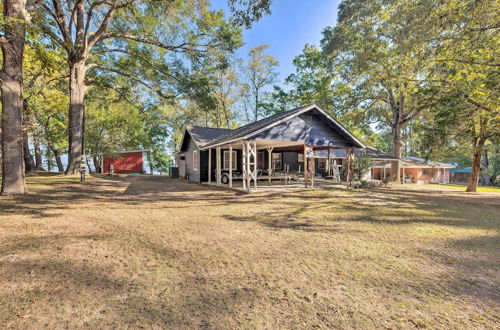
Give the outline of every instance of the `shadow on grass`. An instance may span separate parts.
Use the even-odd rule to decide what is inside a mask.
[[[2,279],[8,283],[11,291],[0,293],[3,308],[20,309],[15,313],[9,313],[11,318],[30,313],[36,304],[49,304],[54,312],[54,326],[69,319],[71,323],[66,327],[150,327],[190,328],[194,327],[227,328],[243,326],[245,312],[249,314],[264,300],[269,298],[269,289],[262,283],[267,279],[261,274],[251,275],[244,265],[244,271],[220,270],[217,262],[225,255],[213,257],[208,252],[196,245],[183,249],[172,247],[151,233],[141,232],[132,226],[104,223],[100,227],[106,234],[76,234],[24,235],[3,243],[0,252],[0,272]],[[192,184],[162,177],[135,177],[123,179],[99,179],[84,186],[67,181],[39,183],[42,187],[37,195],[18,199],[0,199],[0,214],[13,214],[54,217],[57,210],[79,203],[94,207],[96,202],[103,207],[129,208],[152,205],[181,213],[183,208],[196,208],[200,206],[225,206],[220,215],[228,221],[250,222],[273,229],[277,234],[289,230],[301,231],[310,237],[317,233],[350,233],[344,222],[353,222],[400,226],[416,223],[487,229],[498,228],[498,222],[493,216],[498,209],[491,206],[462,205],[460,201],[448,200],[420,193],[385,190],[373,190],[347,191],[343,189],[324,191],[312,191],[304,190],[246,194]],[[426,278],[398,278],[383,280],[380,285],[393,286],[390,292],[394,295],[408,289],[413,290],[409,298],[419,297],[421,292],[449,295],[453,297],[462,296],[498,301],[498,236],[483,236],[475,238],[447,240],[448,250],[419,247],[418,254],[446,269],[444,274]],[[96,246],[116,243],[111,252],[120,253],[127,263],[125,272],[117,270],[115,260],[103,260],[81,254],[60,256],[57,248],[80,242],[95,242]],[[296,314],[303,306],[285,299],[278,309],[289,309]],[[78,320],[88,309],[97,311],[98,316],[88,319]],[[229,206],[248,206],[244,214],[231,212]],[[295,326],[282,319],[284,327]],[[489,215],[487,219],[481,217],[485,209]],[[270,208],[258,207],[264,204],[272,204]],[[155,260],[157,264],[149,265],[147,260]],[[364,231],[360,228],[358,237],[362,237]],[[168,207],[158,202],[168,202]],[[334,255],[328,260],[336,261]],[[114,205],[106,204],[111,199]],[[22,320],[15,325],[23,325]]]
[[[281,199],[287,199],[287,204],[269,211],[257,212],[247,215],[225,215],[226,219],[233,221],[244,221],[255,222],[270,227],[278,228],[301,229],[312,231],[337,231],[341,222],[366,222],[374,224],[389,225],[430,224],[460,227],[470,227],[482,229],[498,229],[499,223],[494,219],[499,209],[491,206],[480,206],[464,205],[457,201],[453,201],[437,198],[429,198],[417,194],[409,197],[405,195],[398,195],[394,192],[381,191],[359,191],[354,193],[297,195],[299,193],[275,194],[265,195],[266,202],[277,202]]]
[[[189,209],[195,207],[222,207],[230,205],[248,207],[250,215],[227,215],[226,219],[234,221],[253,221],[271,227],[301,229],[311,231],[332,231],[338,230],[335,223],[339,221],[352,221],[399,225],[414,223],[425,223],[465,227],[490,228],[498,228],[498,223],[480,218],[485,211],[492,213],[500,210],[496,205],[481,205],[467,204],[464,213],[464,199],[460,200],[451,199],[432,193],[401,189],[347,190],[343,188],[326,188],[319,190],[307,190],[303,189],[282,191],[274,191],[248,194],[215,187],[209,187],[163,176],[134,176],[126,178],[99,177],[86,184],[77,184],[77,178],[60,177],[56,180],[48,176],[34,183],[42,187],[37,192],[21,198],[0,199],[0,214],[29,215],[36,217],[56,217],[59,211],[78,204],[87,203],[98,211],[99,207],[108,207],[117,209],[138,206],[149,206],[169,210]],[[272,211],[255,211],[255,205],[262,203],[281,204],[284,199],[288,204],[274,207]],[[351,217],[340,217],[336,215],[338,206],[350,212]],[[320,219],[309,216],[303,217],[304,213],[317,211],[322,214]],[[488,201],[492,198],[498,200],[497,196],[484,196]],[[477,217],[469,212],[477,209]],[[114,205],[106,205],[107,201],[113,201]],[[422,214],[423,210],[431,214]],[[323,220],[321,226],[317,220]]]
[[[43,217],[50,218],[59,216],[58,210],[68,209],[70,205],[73,206],[83,203],[102,202],[108,201],[116,195],[119,188],[129,184],[124,180],[108,178],[100,178],[81,184],[78,177],[67,177],[60,175],[47,175],[33,177],[28,180],[29,193],[24,196],[14,196],[0,197],[0,215],[27,215],[35,217]]]
[[[191,251],[172,248],[132,228],[110,228],[109,233],[100,235],[56,234],[36,236],[24,236],[10,241],[0,249],[0,283],[5,289],[0,294],[3,312],[0,312],[0,324],[13,324],[22,328],[41,324],[23,315],[44,315],[48,320],[44,327],[57,327],[64,323],[67,327],[92,326],[96,327],[111,326],[115,320],[121,326],[185,328],[202,327],[216,328],[238,315],[241,310],[250,310],[255,301],[263,298],[255,289],[244,285],[234,286],[223,285],[227,281],[234,283],[239,282],[238,274],[226,274],[223,279],[218,272],[207,272],[203,259],[195,260]],[[135,263],[122,265],[113,258],[105,259],[82,252],[78,254],[60,254],[60,250],[73,243],[90,242],[94,246],[107,245],[111,240],[117,244],[107,253],[120,255],[122,249],[127,248],[126,253],[134,256],[131,260],[138,260],[143,276],[130,276],[138,271]],[[152,266],[146,262],[155,256],[159,264]],[[158,278],[156,272],[162,272]]]

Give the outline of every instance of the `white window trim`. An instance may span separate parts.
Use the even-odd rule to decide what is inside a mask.
[[[198,151],[196,150],[194,150],[192,154],[193,160],[192,158],[193,162],[193,170],[197,171],[198,169]]]
[[[229,170],[229,167],[226,166],[226,159],[227,159],[229,163],[229,150],[224,150],[223,153],[223,170]],[[232,158],[233,166],[232,170],[237,170],[237,153],[234,149],[232,152],[233,154]]]

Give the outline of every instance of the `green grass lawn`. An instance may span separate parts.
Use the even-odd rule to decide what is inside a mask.
[[[477,189],[477,191],[486,192],[496,192],[500,193],[500,187],[482,186],[478,186]],[[447,184],[442,186],[448,188],[456,189],[460,190],[465,191],[467,186],[464,184]]]
[[[367,328],[371,329],[438,328],[448,329],[497,328],[499,323],[500,280],[499,195],[489,193],[467,194],[446,188],[409,190],[405,186],[393,189],[349,190],[342,188],[274,191],[246,194],[187,183],[162,177],[104,178],[89,177],[87,184],[78,184],[76,177],[45,176],[28,178],[30,194],[22,198],[0,198],[0,323],[3,328],[226,328]]]

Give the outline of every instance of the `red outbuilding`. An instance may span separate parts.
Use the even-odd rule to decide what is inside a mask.
[[[137,173],[144,174],[144,166],[143,155],[145,151],[140,150],[138,151],[131,151],[117,152],[112,155],[108,155],[103,157],[102,164],[102,173],[107,174],[111,173],[116,174],[128,174]]]

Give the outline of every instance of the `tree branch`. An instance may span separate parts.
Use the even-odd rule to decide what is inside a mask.
[[[478,32],[489,30],[492,29],[496,29],[500,28],[500,25],[495,25],[491,26],[481,27],[476,28],[472,28],[468,29],[471,31]]]
[[[69,45],[67,44],[48,27],[40,23],[39,25],[42,31],[49,35],[51,39],[57,43],[64,49],[69,53],[70,52]]]
[[[162,93],[159,89],[155,88],[149,84],[139,78],[126,73],[122,71],[116,69],[110,68],[97,64],[93,64],[88,66],[89,69],[94,68],[118,74],[133,80],[144,86],[149,89],[155,92],[160,96],[166,99],[170,99],[174,97],[171,96],[167,96]]]
[[[116,1],[113,4],[106,14],[101,23],[101,24],[95,33],[90,37],[89,42],[89,48],[91,49],[100,38],[106,31],[110,22],[111,21],[114,14],[118,9],[124,8],[130,5],[135,1],[131,0],[128,0],[118,5]]]
[[[148,64],[154,69],[160,72],[166,76],[171,78],[175,80],[180,83],[182,82],[178,78],[167,72],[153,63],[146,57],[140,55],[136,53],[131,52],[127,50],[121,49],[105,49],[107,50],[102,50],[94,52],[93,54],[108,53],[113,52],[117,52],[129,55],[133,57],[137,57],[141,59],[143,61]]]
[[[56,7],[56,12],[52,11],[52,9],[45,4],[44,1],[40,0],[36,0],[36,4],[38,5],[53,18],[59,29],[60,30],[64,40],[63,44],[62,40],[61,42],[57,40],[58,39],[61,40],[58,36],[57,39],[54,39],[55,33],[47,27],[47,30],[43,30],[43,25],[42,30],[51,36],[54,40],[60,44],[66,49],[65,43],[69,44],[71,41],[69,33],[67,31],[64,23],[61,23],[60,19],[58,18],[57,9]],[[47,31],[48,30],[50,30],[51,34]]]
[[[125,39],[135,41],[141,43],[152,45],[162,48],[162,49],[175,51],[180,49],[184,50],[188,48],[186,47],[189,43],[183,43],[174,46],[168,45],[156,40],[150,40],[142,38],[136,37],[132,35],[117,33],[104,33],[98,40],[98,42],[107,39],[115,38],[118,39]]]
[[[71,35],[67,25],[66,26],[66,21],[64,11],[61,4],[59,0],[52,0],[53,5],[55,9],[55,13],[54,17],[64,38],[65,42],[70,42],[71,40]]]
[[[440,60],[434,60],[437,62],[454,62],[467,64],[478,65],[490,66],[495,67],[499,67],[500,65],[500,64],[492,63],[494,64],[485,63],[481,63],[470,61],[455,59],[442,59]]]

